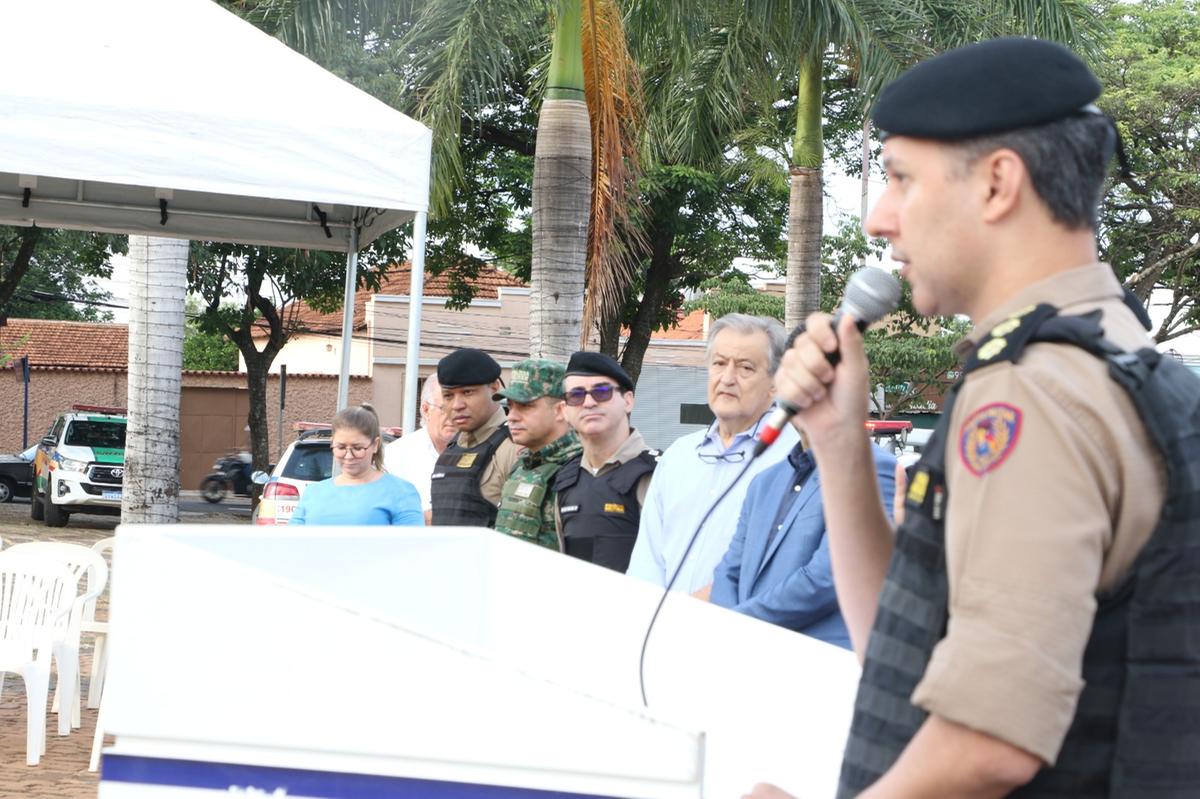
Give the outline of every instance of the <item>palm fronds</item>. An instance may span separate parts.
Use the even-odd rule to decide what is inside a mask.
[[[609,312],[615,313],[624,302],[626,289],[632,279],[637,255],[630,248],[639,249],[643,243],[640,231],[632,222],[638,201],[637,182],[639,167],[638,143],[643,112],[639,73],[628,49],[620,11],[615,0],[585,0],[582,24],[582,37],[586,100],[591,120],[592,142],[592,195],[586,273],[587,292],[584,307],[582,330],[585,337],[594,322]]]

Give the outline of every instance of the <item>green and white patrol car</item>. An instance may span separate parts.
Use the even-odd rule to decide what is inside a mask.
[[[81,405],[75,405],[68,411],[60,414],[38,446],[33,463],[33,490],[31,500],[31,515],[34,520],[44,520],[48,526],[59,527],[66,525],[70,514],[76,512],[111,515],[120,515],[124,469],[125,438],[127,423],[124,409]]]

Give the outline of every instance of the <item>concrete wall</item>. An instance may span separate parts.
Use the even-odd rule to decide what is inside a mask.
[[[30,445],[37,443],[48,431],[58,413],[73,404],[83,404],[122,407],[126,405],[126,387],[127,377],[124,371],[91,371],[44,369],[34,367],[31,372],[29,391],[29,413],[28,440]],[[14,453],[22,450],[23,402],[23,384],[19,382],[13,369],[0,370],[0,452]]]

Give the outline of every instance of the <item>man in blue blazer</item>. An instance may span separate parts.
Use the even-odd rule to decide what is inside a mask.
[[[757,475],[750,484],[731,545],[715,571],[710,602],[848,649],[852,647],[836,598],[825,527],[819,477],[812,456],[800,442],[784,460]],[[872,446],[884,507],[890,513],[893,506],[895,458],[878,446]]]

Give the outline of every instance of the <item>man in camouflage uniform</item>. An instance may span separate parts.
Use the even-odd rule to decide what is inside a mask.
[[[555,493],[552,486],[554,477],[561,465],[581,452],[581,445],[575,432],[569,428],[562,410],[564,366],[551,361],[532,359],[517,363],[512,368],[509,386],[493,395],[496,400],[507,398],[509,407],[508,422],[512,440],[525,448],[503,487],[495,529],[500,532],[537,543],[556,550],[560,549],[555,523]]]

